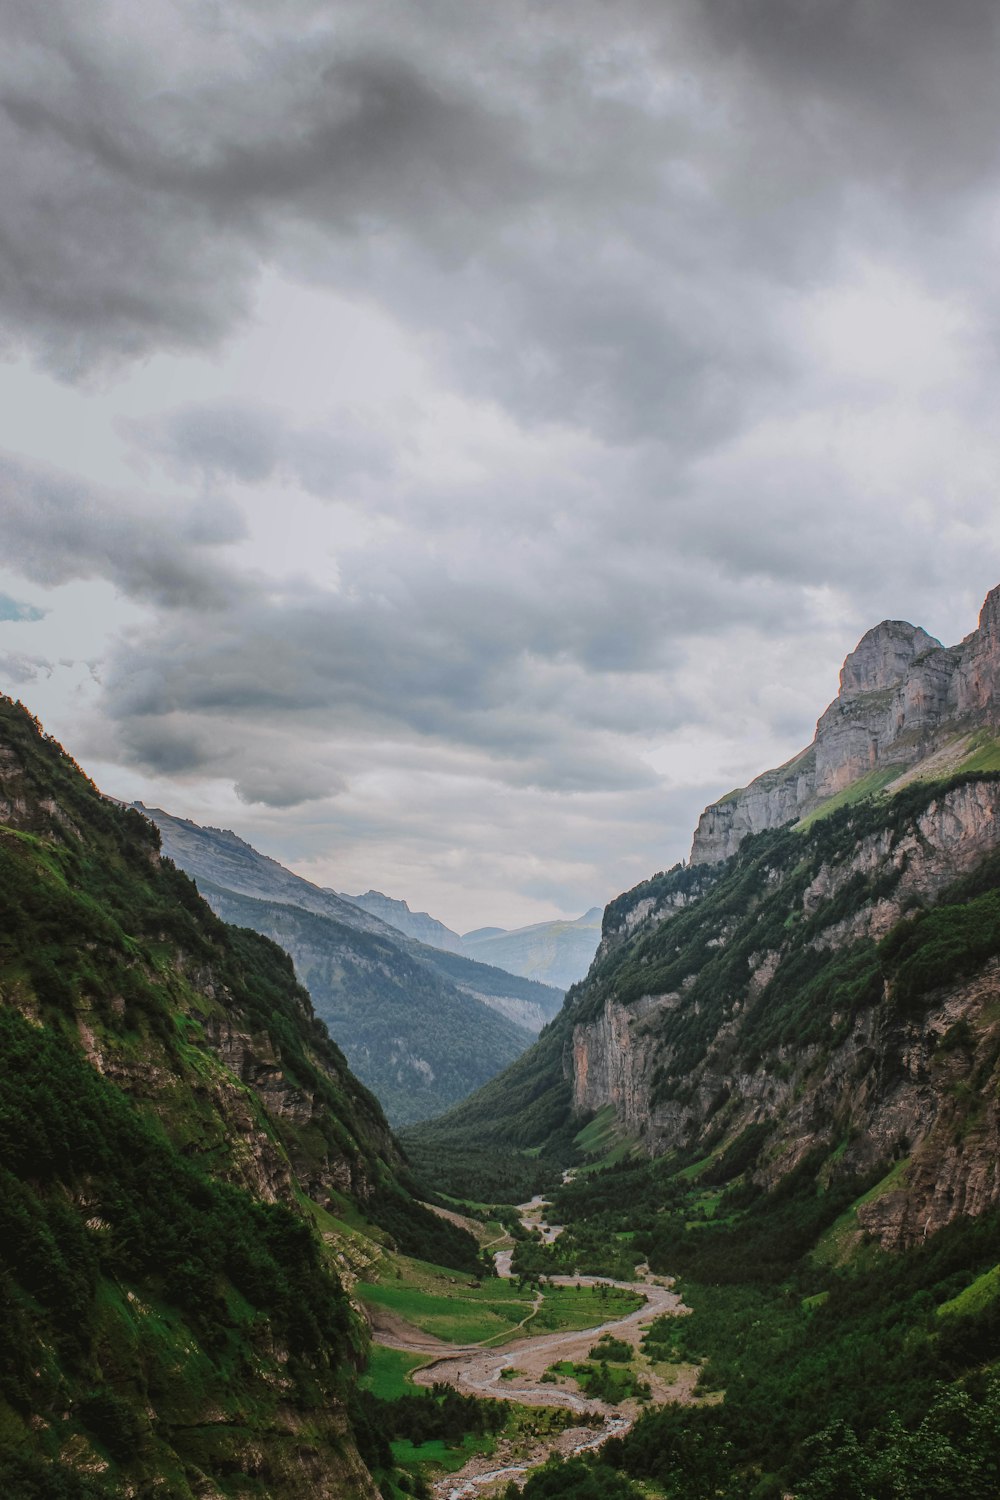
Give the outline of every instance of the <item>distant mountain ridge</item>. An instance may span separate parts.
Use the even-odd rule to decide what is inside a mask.
[[[432,917],[426,912],[413,912],[406,901],[392,898],[379,891],[371,889],[361,895],[352,896],[341,893],[343,899],[385,922],[399,931],[421,942],[445,951],[460,953],[464,951],[462,938],[443,923]]]
[[[558,919],[514,929],[488,925],[460,935],[425,912],[413,913],[406,901],[394,899],[372,889],[361,896],[341,897],[413,938],[437,948],[495,966],[507,972],[564,990],[584,977],[592,961],[600,939],[602,909],[595,906],[578,919]]]
[[[358,930],[390,935],[386,924],[334,891],[318,887],[254,848],[231,830],[196,823],[137,801],[132,805],[160,828],[163,852],[195,878],[201,877],[216,886],[254,898],[283,901],[343,923]]]
[[[593,907],[578,919],[543,922],[512,930],[482,928],[462,935],[462,950],[469,956],[522,975],[566,989],[584,977],[592,962],[601,937],[602,907]]]
[[[359,1078],[375,1092],[393,1125],[427,1118],[456,1103],[516,1058],[561,1006],[562,991],[424,944],[331,890],[321,889],[253,848],[232,831],[209,827],[135,804],[159,828],[163,852],[197,881],[204,897],[224,920],[248,927],[278,942],[291,956],[298,976]]]

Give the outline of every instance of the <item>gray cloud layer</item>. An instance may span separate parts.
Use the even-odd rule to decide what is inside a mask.
[[[819,707],[809,687],[875,618],[937,606],[962,619],[1000,574],[994,524],[1000,303],[992,270],[998,181],[997,8],[983,0],[674,2],[489,5],[229,0],[210,6],[95,0],[0,0],[9,45],[0,61],[0,158],[5,164],[0,299],[4,343],[72,382],[123,381],[136,361],[166,351],[214,354],[247,325],[265,271],[375,308],[416,343],[429,373],[404,412],[340,401],[321,417],[284,411],[277,392],[170,401],[154,416],[120,418],[117,430],[165,492],[108,490],[13,453],[0,458],[5,564],[42,587],[103,578],[147,613],[120,633],[101,669],[103,727],[89,731],[98,753],[168,779],[225,778],[247,807],[281,810],[335,801],[340,834],[419,864],[450,804],[478,858],[507,839],[547,837],[555,875],[510,863],[522,890],[582,889],[616,838],[664,842],[642,822],[679,827],[705,789],[665,791],[650,764],[650,748],[702,735],[738,743],[752,734],[804,738]],[[253,528],[285,506],[322,531],[334,581],[323,583],[290,543],[262,563]],[[439,441],[466,463],[458,477],[419,446],[420,421],[446,399],[466,404]],[[461,424],[472,409],[499,413],[494,446],[474,450]],[[351,790],[366,776],[394,788],[357,807]],[[46,662],[12,654],[7,678],[28,681]],[[507,801],[492,821],[477,816],[487,784]]]

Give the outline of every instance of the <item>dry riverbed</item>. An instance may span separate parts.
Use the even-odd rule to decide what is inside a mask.
[[[373,1335],[378,1343],[431,1357],[413,1376],[415,1383],[426,1386],[442,1380],[466,1394],[514,1402],[524,1407],[562,1407],[598,1418],[594,1425],[570,1427],[557,1434],[543,1435],[526,1430],[519,1441],[503,1437],[493,1455],[472,1457],[459,1471],[434,1483],[434,1500],[485,1500],[503,1490],[510,1481],[522,1481],[554,1451],[569,1454],[594,1448],[630,1427],[642,1406],[632,1398],[613,1407],[583,1394],[570,1377],[543,1378],[550,1367],[564,1361],[583,1363],[597,1339],[607,1332],[635,1348],[635,1369],[649,1383],[654,1403],[693,1401],[696,1367],[656,1368],[639,1351],[640,1339],[654,1319],[664,1314],[685,1314],[688,1310],[668,1283],[637,1268],[637,1281],[621,1282],[591,1277],[550,1277],[552,1285],[609,1286],[630,1290],[644,1298],[642,1307],[587,1329],[512,1338],[502,1349],[485,1349],[475,1344],[449,1345],[380,1310]],[[522,1221],[528,1228],[540,1228],[550,1242],[563,1228],[544,1219],[545,1199],[536,1198],[520,1206]],[[511,1249],[503,1248],[494,1255],[499,1277],[509,1277]]]

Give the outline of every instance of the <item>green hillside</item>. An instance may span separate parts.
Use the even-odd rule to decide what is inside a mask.
[[[5,1331],[0,1369],[0,1492],[17,1497],[240,1494],[301,1495],[302,1487],[375,1500],[352,1430],[355,1382],[368,1340],[316,1225],[343,1204],[386,1226],[401,1248],[475,1266],[475,1243],[413,1202],[380,1106],[351,1073],[297,983],[287,956],[262,936],[225,926],[207,907],[188,878],[159,857],[157,831],[137,813],[107,802],[19,704],[0,700],[0,1020],[4,1061],[0,1082],[0,1285]]]

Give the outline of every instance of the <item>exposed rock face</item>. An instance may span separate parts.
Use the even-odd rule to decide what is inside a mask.
[[[901,621],[885,621],[868,632],[843,665],[838,696],[819,719],[813,744],[779,769],[770,771],[705,810],[694,835],[691,863],[714,863],[729,857],[745,836],[800,818],[875,771],[903,772],[933,755],[946,742],[983,725],[993,730],[1000,726],[1000,588],[996,588],[986,597],[978,629],[957,647],[946,648],[920,628]]]
[[[922,1015],[911,1017],[894,1009],[890,994],[848,1016],[833,1047],[810,1042],[761,1048],[745,1025],[787,958],[779,936],[776,950],[752,953],[742,993],[733,999],[694,1067],[683,1051],[683,1033],[697,1017],[699,1004],[687,995],[693,974],[670,993],[649,993],[623,1004],[610,980],[598,1012],[575,1026],[563,1056],[577,1114],[612,1105],[623,1129],[656,1156],[708,1138],[714,1128],[733,1140],[747,1125],[772,1125],[769,1149],[754,1175],[771,1187],[815,1148],[842,1146],[837,1171],[867,1173],[895,1160],[907,1163],[859,1213],[859,1227],[890,1247],[909,1246],[961,1213],[978,1213],[1000,1201],[1000,961],[991,958],[974,977],[942,988]],[[882,937],[916,905],[926,905],[1000,846],[1000,782],[982,779],[945,790],[903,824],[891,820],[852,843],[799,888],[783,930],[809,920],[816,928],[809,945],[819,953]],[[689,901],[668,904],[648,897],[625,910],[636,932],[669,931]],[[704,948],[725,950],[735,924],[726,920],[704,939]],[[843,899],[857,888],[864,893],[854,902]]]
[[[677,866],[664,877],[654,877],[620,896],[606,908],[603,919],[602,938],[596,957],[598,962],[626,942],[641,929],[656,925],[690,906],[709,888],[715,878],[715,873],[710,867],[688,868],[681,884],[677,881],[681,867]]]

